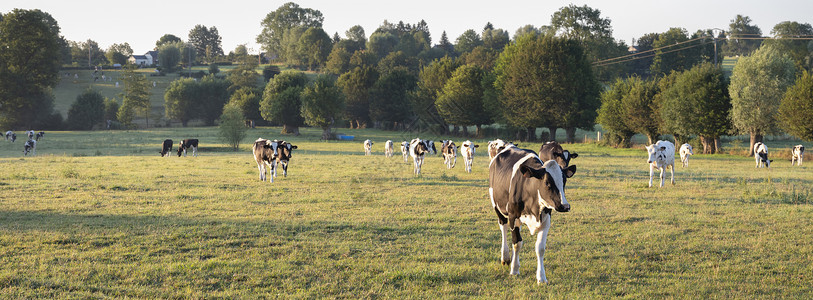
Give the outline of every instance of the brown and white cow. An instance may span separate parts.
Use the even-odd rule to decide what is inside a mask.
[[[279,144],[259,137],[254,143],[253,148],[253,154],[259,170],[259,179],[264,182],[267,178],[266,174],[275,169],[276,163],[276,155]],[[268,182],[273,183],[274,176],[272,171],[272,175]]]
[[[424,141],[419,138],[415,138],[410,142],[409,147],[409,151],[410,155],[413,159],[414,163],[414,172],[416,175],[420,175],[421,169],[424,159],[425,155],[428,151],[425,141]]]
[[[193,153],[193,157],[197,156],[196,152],[197,152],[199,142],[198,139],[185,139],[180,142],[177,153],[179,157],[183,154],[184,158],[186,156],[187,150],[191,148]]]
[[[158,153],[163,157],[169,157],[172,150],[173,142],[171,139],[165,139],[162,144],[162,148],[160,152]]]
[[[554,141],[550,141],[541,146],[539,152],[539,156],[542,161],[554,160],[563,168],[567,168],[571,159],[579,157],[577,153],[571,153],[567,150],[564,150],[562,146],[558,142]]]
[[[443,140],[442,143],[441,152],[444,159],[444,163],[447,167],[447,169],[453,168],[456,164],[457,148],[454,142],[450,140]]]
[[[283,169],[283,176],[287,178],[287,170],[290,159],[292,156],[292,150],[296,149],[299,147],[286,141],[281,141],[275,140],[271,142],[275,142],[279,144],[279,147],[277,147],[276,157],[277,165],[281,165]],[[273,172],[274,178],[276,175],[276,168],[274,168]]]
[[[547,283],[543,261],[547,237],[551,224],[551,211],[568,212],[571,208],[565,196],[566,180],[574,175],[576,171],[575,164],[563,170],[554,159],[543,163],[535,152],[508,145],[491,160],[489,168],[489,195],[492,206],[497,215],[502,237],[501,252],[501,263],[510,265],[510,275],[519,275],[520,264],[518,253],[523,243],[520,233],[521,224],[525,224],[532,235],[536,235],[535,250],[537,258],[536,278],[538,283]],[[512,244],[510,250],[507,237],[510,233]]]
[[[805,149],[803,145],[797,145],[793,147],[792,152],[792,167],[794,164],[801,167],[804,157],[804,153]]]
[[[475,149],[480,146],[473,143],[469,140],[465,140],[461,145],[460,149],[461,155],[464,160],[464,167],[467,172],[471,174],[471,171]]]

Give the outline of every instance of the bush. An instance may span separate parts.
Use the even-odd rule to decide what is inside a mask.
[[[248,127],[245,127],[244,118],[242,111],[239,106],[230,103],[223,107],[223,113],[220,117],[219,131],[219,135],[222,141],[231,146],[234,151],[237,151],[240,143],[246,136]]]

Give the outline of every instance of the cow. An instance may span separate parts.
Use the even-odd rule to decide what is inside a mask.
[[[764,167],[769,168],[770,164],[773,160],[768,160],[768,149],[765,143],[760,142],[755,143],[753,148],[754,150],[754,154],[756,165],[755,167],[758,168]]]
[[[368,140],[365,140],[363,144],[365,153],[365,155],[371,155],[372,147],[373,143],[371,140],[367,139]]]
[[[179,157],[183,154],[184,158],[186,156],[187,150],[187,149],[191,148],[193,153],[193,157],[198,155],[196,154],[199,142],[198,139],[183,139],[179,144],[177,154]]]
[[[393,148],[393,144],[392,140],[388,140],[385,142],[384,149],[384,153],[385,157],[389,157],[388,158],[393,156],[394,149]]]
[[[42,137],[43,139],[45,132],[43,131],[39,131],[41,132],[37,132],[35,135],[36,140],[39,141]]]
[[[571,159],[579,157],[577,153],[571,153],[567,150],[564,150],[562,146],[558,142],[554,141],[550,141],[542,145],[539,151],[539,156],[542,161],[554,160],[563,168],[567,168],[569,165]]]
[[[5,137],[7,141],[8,140],[12,142],[15,142],[16,140],[16,133],[15,133],[12,131],[8,131],[5,133]]]
[[[414,163],[414,172],[416,175],[420,175],[420,170],[423,163],[424,157],[428,151],[427,146],[425,142],[419,138],[415,138],[410,142],[409,147],[409,151],[410,155],[413,159]]]
[[[167,139],[163,141],[162,148],[159,154],[161,154],[161,157],[169,157],[172,150],[173,141],[171,139]]]
[[[442,143],[441,152],[444,159],[444,163],[447,167],[447,169],[453,168],[456,164],[457,148],[453,141],[449,140],[443,140]]]
[[[685,143],[680,147],[679,151],[680,157],[682,164],[683,167],[688,167],[689,161],[689,156],[693,155],[693,148],[690,144],[686,143]]]
[[[35,133],[33,130],[28,130],[30,131],[26,131],[26,135],[27,135],[29,140],[30,140],[34,139]]]
[[[566,180],[575,174],[576,166],[572,165],[564,170],[553,159],[543,163],[535,152],[511,145],[500,151],[489,163],[489,195],[493,209],[496,213],[501,231],[501,261],[503,265],[510,264],[510,275],[518,275],[520,266],[518,253],[523,243],[520,233],[521,224],[527,225],[531,235],[536,235],[535,249],[537,260],[536,280],[538,284],[547,283],[543,261],[547,237],[551,226],[551,211],[568,212],[571,208],[565,196]],[[507,237],[510,233],[513,246],[509,249]]]
[[[495,139],[497,140],[489,141],[487,150],[489,155],[489,160],[491,160],[501,151],[505,148],[510,145],[514,145],[510,142],[506,142],[500,139]]]
[[[674,160],[675,151],[674,144],[668,141],[661,140],[653,144],[646,147],[648,154],[648,163],[650,167],[650,172],[649,187],[652,187],[653,174],[655,169],[660,169],[660,176],[661,180],[660,187],[663,187],[665,178],[665,171],[668,166],[671,171],[671,182],[674,186]]]
[[[275,140],[271,142],[276,142],[280,145],[277,147],[276,158],[277,165],[281,165],[283,169],[283,176],[287,178],[287,169],[290,159],[292,155],[292,150],[297,149],[299,146],[293,145],[289,142],[283,140],[283,141]],[[276,166],[273,170],[273,176],[276,177]]]
[[[471,170],[473,161],[473,157],[475,153],[475,149],[479,147],[479,145],[473,144],[470,140],[466,140],[461,144],[460,151],[462,156],[464,160],[464,167],[467,172],[471,174]]]
[[[405,141],[404,140],[401,144],[401,150],[403,158],[405,163],[408,162],[409,152],[410,146],[409,142]]]
[[[804,155],[804,151],[805,149],[803,145],[797,145],[793,147],[792,152],[792,165],[793,167],[794,163],[798,166],[801,166],[803,161]]]
[[[32,157],[36,155],[36,144],[37,144],[36,140],[30,139],[24,144],[24,150],[23,152],[25,157],[30,152],[32,153]]]
[[[426,146],[428,154],[430,151],[432,155],[437,154],[437,151],[433,140],[427,140],[429,141],[423,141]]]
[[[270,172],[272,175],[268,182],[273,183],[274,176],[273,176],[276,164],[276,155],[279,144],[259,137],[254,143],[253,148],[253,154],[259,170],[259,179],[264,182],[267,178],[266,174]]]

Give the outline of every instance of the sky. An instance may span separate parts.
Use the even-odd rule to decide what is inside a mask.
[[[689,0],[677,1],[637,0],[555,1],[546,0],[524,1],[439,1],[415,0],[403,1],[359,0],[300,0],[294,2],[304,8],[319,10],[324,18],[323,28],[330,35],[337,33],[344,38],[346,29],[360,24],[368,36],[386,20],[392,23],[404,22],[414,24],[423,19],[428,23],[433,43],[437,43],[444,30],[452,43],[466,30],[473,29],[479,34],[488,21],[513,35],[516,29],[529,24],[537,27],[549,24],[553,13],[570,4],[587,6],[601,11],[601,17],[610,19],[614,37],[627,43],[645,34],[665,32],[672,27],[685,28],[690,34],[700,29],[727,28],[732,19],[739,14],[750,17],[753,25],[757,25],[767,36],[775,25],[784,21],[795,21],[801,23],[813,23],[813,0],[741,0],[737,1]],[[216,27],[222,39],[222,48],[226,54],[244,43],[252,54],[260,51],[255,38],[262,31],[261,23],[265,16],[289,1],[248,0],[238,1],[169,1],[165,2],[80,0],[76,1],[54,0],[3,0],[0,4],[0,13],[7,13],[16,8],[41,10],[49,13],[56,19],[65,38],[72,41],[94,40],[104,49],[115,43],[128,43],[137,55],[153,49],[157,40],[165,34],[172,34],[186,41],[190,30],[199,24],[208,28]]]

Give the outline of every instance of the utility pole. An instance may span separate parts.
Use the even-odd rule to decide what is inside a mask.
[[[714,29],[711,29],[714,47],[714,66],[718,65],[718,58],[717,43],[717,38],[718,32],[722,34],[724,34],[725,31],[721,29],[717,28],[712,28]]]

